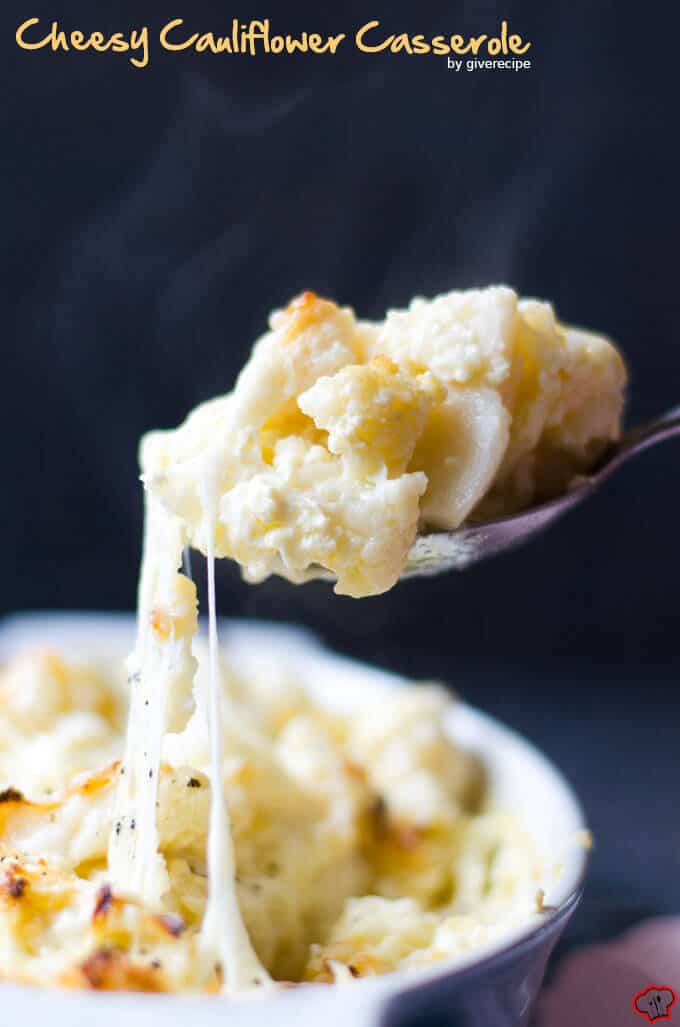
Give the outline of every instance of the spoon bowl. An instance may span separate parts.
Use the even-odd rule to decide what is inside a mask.
[[[609,446],[589,475],[577,477],[567,491],[548,501],[520,512],[484,523],[463,525],[455,531],[424,533],[418,535],[410,551],[401,578],[429,576],[453,569],[462,570],[479,561],[517,547],[539,533],[589,496],[630,458],[655,444],[680,434],[680,405],[658,418],[627,432],[616,442]]]

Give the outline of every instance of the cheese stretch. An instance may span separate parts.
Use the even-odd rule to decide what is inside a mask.
[[[494,287],[421,300],[377,323],[359,321],[351,311],[307,292],[272,317],[231,393],[197,407],[177,430],[148,434],[140,447],[146,509],[135,648],[128,660],[129,710],[122,760],[111,762],[116,740],[92,712],[76,749],[61,721],[65,699],[44,734],[44,746],[59,736],[70,776],[50,783],[45,768],[23,795],[11,780],[0,798],[0,869],[0,971],[9,977],[97,987],[238,992],[272,986],[274,979],[340,980],[428,963],[490,940],[540,910],[541,861],[513,819],[481,812],[478,769],[443,734],[444,696],[421,688],[375,702],[373,714],[354,718],[318,708],[296,681],[274,686],[280,668],[270,664],[241,688],[223,665],[217,631],[214,558],[235,558],[251,582],[275,572],[300,583],[318,566],[335,576],[337,592],[357,597],[382,593],[396,583],[419,526],[453,530],[464,521],[505,514],[565,488],[619,432],[626,370],[615,348],[602,337],[560,325],[549,305]],[[207,558],[208,648],[197,662],[197,592],[181,568],[185,547],[200,549]],[[9,718],[20,705],[20,671],[10,667],[3,688]],[[32,670],[32,690],[48,689],[53,656]],[[63,666],[59,677],[80,682],[85,672]],[[17,712],[16,747],[26,745]],[[102,745],[83,742],[94,729]]]
[[[209,895],[203,930],[204,949],[236,989],[266,979],[243,926],[235,893],[233,849],[223,791],[214,588],[214,553],[237,559],[254,582],[275,571],[299,581],[316,564],[337,575],[337,591],[359,596],[384,591],[396,582],[420,522],[453,529],[480,507],[503,512],[528,502],[586,466],[619,428],[625,370],[616,350],[603,338],[559,326],[549,304],[518,299],[512,290],[501,287],[414,301],[407,311],[391,311],[381,324],[360,323],[351,311],[307,292],[271,318],[270,331],[259,340],[232,393],[199,407],[177,431],[147,436],[142,447],[143,474],[149,497],[149,524],[140,598],[141,635],[131,667],[139,666],[140,683],[134,683],[125,777],[119,785],[121,833],[112,835],[110,858],[116,886],[134,882],[144,902],[155,903],[161,894],[154,813],[165,705],[177,690],[190,691],[191,657],[185,642],[193,626],[193,587],[178,573],[183,543],[201,548],[207,555],[210,645],[210,687],[205,702],[211,741],[211,827],[208,843]],[[132,815],[143,830],[129,841],[124,833]],[[192,610],[188,620],[181,603],[177,622],[175,611],[178,593]],[[139,710],[137,687],[150,706]]]
[[[150,494],[147,501],[144,550],[138,601],[138,634],[136,647],[129,660],[131,696],[125,752],[119,775],[113,825],[109,843],[108,864],[113,890],[136,897],[144,906],[158,909],[170,883],[160,852],[156,816],[163,736],[166,731],[185,729],[192,709],[195,665],[191,644],[197,625],[196,587],[179,569],[186,537],[184,526]],[[203,965],[206,984],[217,972],[229,993],[268,983],[270,977],[256,956],[242,919],[236,895],[234,850],[223,779],[222,713],[221,709],[212,538],[208,536],[209,674],[207,686],[198,698],[209,739],[211,795],[207,847],[208,894],[196,957]],[[214,506],[210,482],[204,479],[201,494],[207,512]]]

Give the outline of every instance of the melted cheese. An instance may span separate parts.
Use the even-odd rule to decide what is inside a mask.
[[[214,585],[214,555],[235,557],[253,582],[276,570],[300,582],[317,563],[337,576],[336,590],[358,596],[384,591],[396,582],[421,518],[440,528],[454,528],[483,502],[496,511],[529,501],[540,489],[540,459],[552,446],[571,474],[618,430],[624,374],[619,356],[607,341],[560,328],[549,305],[519,300],[510,289],[495,288],[414,301],[408,311],[390,312],[382,325],[359,325],[351,312],[307,293],[271,319],[271,331],[258,342],[232,393],[195,410],[178,432],[152,435],[143,442],[142,463],[148,496],[147,531],[139,599],[140,635],[130,664],[133,690],[127,743],[108,858],[113,881],[148,905],[157,905],[169,883],[159,851],[155,812],[166,704],[173,691],[187,692],[192,675],[191,632],[178,632],[175,611],[179,593],[192,587],[178,572],[183,544],[197,545],[207,556],[210,672],[202,706],[210,741],[210,825],[207,848],[209,882],[200,949],[211,971],[218,965],[227,989],[238,990],[269,979],[253,949],[237,902],[233,843],[223,781],[222,723]],[[399,802],[406,802],[412,783],[406,781]]]
[[[532,846],[511,820],[474,816],[473,769],[441,734],[442,696],[421,689],[356,720],[310,713],[309,702],[298,695],[299,710],[270,712],[267,726],[253,717],[253,695],[224,703],[213,577],[215,556],[232,556],[254,582],[275,571],[299,582],[318,564],[337,576],[336,590],[356,597],[385,591],[396,582],[420,522],[453,529],[471,514],[513,509],[568,481],[619,429],[625,369],[607,340],[560,326],[548,304],[519,300],[511,290],[501,287],[414,301],[407,311],[390,311],[382,324],[358,323],[352,311],[306,293],[271,318],[270,330],[257,344],[232,393],[196,409],[176,432],[151,434],[141,447],[146,509],[136,645],[128,661],[130,702],[123,760],[56,795],[28,801],[10,788],[1,805],[0,951],[6,975],[34,979],[40,972],[63,983],[156,990],[222,989],[232,993],[272,982],[246,927],[247,920],[270,964],[310,979],[338,979],[429,962],[468,944],[481,944],[535,910],[538,874]],[[185,545],[201,548],[207,558],[209,639],[207,673],[196,674],[197,597],[194,583],[179,570]],[[281,908],[292,901],[292,885],[277,893],[261,872],[262,859],[279,860],[292,851],[300,911],[286,920]],[[63,683],[64,670],[45,661],[46,676],[55,680],[53,710],[88,692]],[[238,845],[258,871],[248,886],[237,874]],[[245,795],[236,822],[227,799],[226,776],[232,802]],[[262,787],[271,797],[258,816],[254,805]],[[279,832],[274,848],[268,844],[272,824]],[[282,916],[287,934],[276,936]]]
[[[616,349],[604,338],[561,326],[549,304],[519,299],[511,289],[499,286],[414,301],[406,311],[390,311],[381,324],[357,322],[353,312],[307,292],[270,318],[270,329],[257,343],[232,392],[198,407],[175,431],[151,433],[142,444],[142,464],[147,485],[186,525],[191,543],[206,553],[209,534],[216,555],[238,560],[248,581],[259,581],[274,572],[300,583],[320,566],[336,577],[336,592],[358,597],[384,592],[396,583],[419,526],[453,530],[466,519],[505,514],[565,488],[619,432],[626,370]],[[205,473],[214,474],[217,499],[216,517],[209,522],[197,488]]]
[[[481,784],[477,763],[453,746],[441,728],[450,700],[438,689],[420,686],[386,694],[365,680],[361,710],[341,712],[314,699],[314,680],[264,649],[213,661],[223,715],[220,745],[224,750],[223,776],[233,843],[211,809],[225,794],[211,789],[211,757],[205,712],[211,680],[210,652],[198,641],[197,703],[183,729],[165,734],[156,793],[156,854],[168,883],[157,905],[132,894],[129,882],[112,886],[106,843],[121,816],[119,762],[70,781],[70,763],[53,764],[52,794],[40,795],[27,768],[15,778],[31,798],[9,791],[0,800],[0,971],[13,979],[85,987],[193,991],[247,988],[259,974],[248,937],[261,963],[276,980],[326,979],[327,973],[360,975],[426,961],[426,926],[464,917],[448,945],[499,934],[510,925],[534,915],[538,862],[531,844],[513,820],[478,813]],[[52,695],[55,659],[64,695],[51,714],[55,728],[94,687],[103,697],[113,690],[110,678],[52,657],[23,659],[0,675],[8,722],[23,722],[25,713],[13,683],[19,678],[37,700]],[[389,940],[405,898],[422,924],[397,945]],[[380,960],[367,950],[371,920],[371,937],[381,948]],[[238,900],[231,925],[224,916],[234,893]],[[107,700],[96,717],[115,716]],[[447,950],[441,945],[430,958],[444,958]],[[234,890],[232,853],[238,876]]]
[[[125,754],[120,768],[108,857],[109,874],[115,891],[135,897],[145,906],[159,909],[170,884],[165,863],[160,853],[156,811],[158,802],[162,742],[170,707],[188,707],[187,698],[192,694],[195,663],[190,644],[196,631],[196,592],[194,584],[179,572],[186,533],[179,519],[167,512],[152,494],[147,499],[144,553],[140,578],[137,643],[129,661],[131,696]],[[256,956],[242,920],[236,895],[234,851],[223,780],[222,724],[214,582],[214,557],[209,536],[208,571],[209,651],[209,686],[201,701],[209,732],[211,800],[207,850],[209,889],[197,955],[203,960],[206,981],[218,970],[228,993],[268,982],[270,977]],[[201,495],[207,511],[215,504],[208,483],[202,483]]]
[[[224,791],[221,696],[218,661],[219,657],[215,594],[213,535],[211,530],[208,535],[207,567],[208,583],[209,655],[210,667],[207,709],[210,738],[210,764],[211,798],[207,861],[209,880],[208,898],[202,927],[201,950],[209,961],[219,961],[228,993],[268,983],[270,978],[254,951],[243,921],[236,893],[235,883],[236,869],[230,819]],[[209,484],[203,483],[202,494],[204,505],[214,519],[216,515],[216,497]]]
[[[138,625],[136,646],[128,661],[131,694],[125,752],[120,772],[116,799],[115,820],[109,847],[108,860],[113,886],[156,908],[168,884],[166,871],[158,851],[156,807],[162,743],[167,709],[179,696],[190,695],[194,664],[190,642],[196,629],[196,596],[194,584],[178,573],[184,540],[182,523],[150,496],[147,500],[144,549],[138,601]]]

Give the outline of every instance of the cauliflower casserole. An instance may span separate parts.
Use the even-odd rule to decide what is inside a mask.
[[[426,965],[481,946],[540,913],[546,868],[518,821],[486,804],[482,770],[444,732],[448,695],[434,686],[406,686],[388,695],[367,690],[359,714],[331,709],[314,697],[313,683],[263,652],[244,669],[220,651],[215,604],[214,558],[233,557],[251,582],[277,572],[298,583],[320,566],[336,578],[336,591],[357,597],[384,592],[396,583],[420,524],[442,529],[516,510],[567,487],[619,433],[626,369],[606,339],[561,325],[548,304],[519,298],[505,286],[422,299],[374,324],[357,320],[353,311],[306,292],[273,317],[231,393],[198,407],[177,430],[148,434],[140,450],[147,511],[135,643],[122,680],[115,667],[74,662],[55,652],[30,652],[4,666],[0,679],[0,972],[9,980],[101,989],[229,993],[308,981],[339,981]],[[197,586],[181,569],[188,546],[207,555],[208,640],[197,638]]]

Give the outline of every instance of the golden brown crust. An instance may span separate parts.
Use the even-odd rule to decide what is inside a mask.
[[[20,803],[26,801],[22,793],[14,788],[10,787],[0,792],[0,804],[9,803]]]
[[[333,302],[321,298],[312,291],[306,290],[294,298],[284,310],[285,326],[284,341],[289,342],[306,329],[332,315],[337,308]]]
[[[125,952],[114,947],[103,947],[96,950],[81,963],[75,970],[67,972],[62,978],[60,983],[64,986],[69,987],[109,991],[125,990],[139,992],[161,992],[169,990],[159,967],[134,962]]]
[[[23,896],[28,885],[28,881],[25,876],[21,876],[21,869],[17,863],[13,863],[0,877],[0,894],[12,900],[20,900]]]

